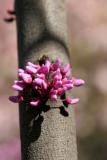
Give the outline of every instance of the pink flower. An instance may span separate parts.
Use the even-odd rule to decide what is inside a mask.
[[[11,87],[14,89],[18,91],[22,91],[23,89],[23,87],[19,85],[15,84]]]
[[[69,97],[67,98],[63,101],[69,105],[70,104],[75,104],[79,102],[79,98],[75,98],[73,99]]]
[[[65,90],[65,91],[69,90],[73,88],[73,85],[74,84],[71,83],[63,85],[63,87]]]
[[[62,88],[58,88],[57,90],[57,94],[58,96],[62,96],[65,92],[65,89],[61,87]]]
[[[26,66],[26,71],[29,73],[33,74],[34,72],[34,74],[37,73],[37,69],[32,66]]]
[[[62,83],[63,85],[68,84],[72,84],[73,83],[72,79],[70,79],[64,78],[62,81]]]
[[[20,77],[22,78],[25,83],[32,83],[32,76],[30,74],[24,73],[20,73]]]
[[[44,66],[44,63],[39,70],[38,73],[42,73],[45,74],[49,73],[50,68],[51,64],[51,63],[47,60]]]
[[[60,71],[60,68],[59,68],[53,73],[52,78],[55,80],[53,81],[61,80],[62,79],[62,75]]]
[[[23,81],[21,81],[15,80],[14,82],[14,86],[13,84],[12,88],[18,91],[22,91],[24,89],[24,85]]]
[[[62,75],[63,74],[65,74],[70,71],[70,65],[69,64],[65,64],[67,65],[63,65],[65,66],[61,68]]]
[[[62,86],[62,82],[63,81],[59,80],[55,82],[54,87],[56,89],[57,89]]]
[[[73,82],[74,86],[78,87],[84,85],[85,83],[85,81],[81,79],[77,79],[73,78]]]
[[[40,78],[35,78],[33,81],[35,85],[40,85],[41,86],[42,85],[44,80]]]
[[[20,68],[19,67],[18,72],[20,76],[20,73],[24,73],[24,70]]]
[[[17,103],[24,101],[28,103],[29,101],[30,106],[35,106],[36,108],[39,106],[41,106],[48,101],[48,99],[53,102],[53,101],[57,101],[59,99],[66,104],[74,104],[78,102],[79,100],[78,98],[74,98],[74,99],[68,97],[68,98],[62,100],[62,96],[69,90],[76,86],[76,87],[79,86],[83,85],[85,83],[83,79],[70,78],[70,65],[68,64],[63,66],[60,59],[58,59],[54,62],[51,62],[47,59],[45,62],[44,60],[42,65],[42,63],[38,64],[35,64],[31,62],[28,62],[24,69],[18,69],[18,76],[19,80],[14,81],[12,88],[17,91],[20,91],[18,96],[13,96],[9,97],[10,101]]]
[[[9,100],[15,103],[19,103],[19,102],[23,101],[23,97],[19,95],[17,96],[11,96],[10,95]]]
[[[45,65],[47,68],[48,72],[49,72],[51,65],[50,61],[48,59],[45,64]]]
[[[34,64],[30,62],[27,62],[27,65],[36,69],[39,69],[39,65]]]
[[[51,68],[54,72],[55,71],[59,68],[60,68],[61,64],[61,60],[59,58],[57,59],[56,60],[51,66]]]
[[[37,74],[37,78],[39,78],[45,80],[46,79],[45,74]]]
[[[57,96],[57,90],[52,89],[50,92],[50,100],[52,101],[56,101],[58,97]]]

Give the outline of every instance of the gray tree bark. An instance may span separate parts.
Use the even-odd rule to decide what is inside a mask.
[[[46,55],[53,60],[59,56],[64,64],[70,63],[69,56],[68,34],[67,30],[66,11],[66,6],[64,0],[16,0],[15,3],[16,15],[18,35],[18,49],[19,67],[23,68],[27,61],[36,62],[42,55]],[[61,110],[58,108],[62,105],[59,101],[57,104],[50,103],[51,109],[47,112],[43,113],[38,117],[36,111],[32,110],[28,111],[27,108],[27,104],[20,104],[19,108],[20,120],[20,134],[21,140],[22,160],[77,160],[76,136],[75,129],[75,124],[74,113],[73,108],[69,107],[68,110],[69,116],[60,114]]]

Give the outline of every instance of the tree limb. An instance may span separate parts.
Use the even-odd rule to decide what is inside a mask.
[[[69,50],[67,29],[66,14],[66,8],[65,1],[63,0],[16,0],[15,5],[17,25],[18,37],[18,49],[19,67],[24,68],[26,61],[36,62],[43,54],[48,55],[48,57],[54,60],[59,56],[64,64],[70,63],[69,58]],[[20,118],[20,128],[21,142],[22,156],[22,160],[77,160],[76,139],[75,128],[74,111],[70,106],[68,109],[69,116],[62,115],[59,108],[62,104],[59,102],[55,105],[51,103],[49,105],[54,108],[49,111],[41,114],[39,117],[35,110],[27,110],[27,104],[20,104],[19,110]]]

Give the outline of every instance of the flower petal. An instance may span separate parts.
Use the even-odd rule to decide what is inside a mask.
[[[33,68],[35,67],[30,66],[26,66],[26,71],[29,73],[33,74],[34,72],[34,74],[37,73],[37,69]]]
[[[56,60],[51,66],[51,70],[54,71],[56,71],[59,67],[60,69],[61,64],[61,60],[59,58],[57,59]]]
[[[50,96],[50,100],[52,101],[56,101],[58,97],[56,96],[58,95],[54,94]]]
[[[39,105],[40,101],[41,100],[32,100],[30,103],[30,105],[37,107]]]
[[[21,73],[20,76],[24,81],[26,83],[32,83],[32,78],[30,74],[25,73]]]
[[[48,67],[43,64],[39,70],[38,71],[39,74],[43,73],[41,74],[47,74],[48,72]]]
[[[21,77],[21,76],[25,71],[24,70],[19,68],[18,71],[18,76]]]
[[[36,78],[33,80],[34,84],[38,85],[42,85],[43,81],[44,80],[40,78]]]
[[[62,84],[64,85],[65,84],[69,84],[73,83],[73,80],[65,78],[62,80]]]
[[[49,96],[51,101],[56,101],[58,97],[57,96],[57,90],[52,89],[50,92]]]
[[[45,80],[45,74],[36,74],[37,78],[39,78]]]
[[[60,72],[60,68],[59,68],[53,73],[52,77],[54,81],[61,80],[62,78],[62,76]]]
[[[85,84],[85,81],[81,79],[75,79],[74,77],[73,82],[74,86],[78,87],[81,86]]]
[[[58,88],[57,92],[58,90],[57,94],[60,96],[64,94],[65,92],[64,88]]]
[[[42,84],[44,89],[46,90],[48,86],[46,82],[45,83],[44,79]]]
[[[40,66],[32,63],[30,62],[28,62],[27,65],[34,68],[38,69]]]
[[[75,104],[79,102],[79,98],[75,98],[74,100],[73,98],[71,104]]]
[[[17,91],[22,91],[23,89],[23,87],[19,85],[15,84],[11,87]]]
[[[68,104],[75,104],[79,102],[79,98],[75,98],[73,99],[69,97],[65,99],[64,102]]]
[[[11,96],[10,95],[9,100],[15,103],[18,103],[24,100],[22,96],[18,95],[19,96]]]
[[[70,66],[71,65],[67,64],[66,65],[65,64],[63,68],[61,68],[61,72],[64,74],[65,74],[70,70]]]
[[[64,84],[63,87],[65,90],[65,91],[69,90],[73,88],[73,84],[72,83],[70,84]]]
[[[56,89],[57,89],[62,86],[62,82],[63,81],[59,80],[55,82],[54,87]]]
[[[48,69],[48,73],[49,72],[51,65],[51,64],[49,60],[47,60],[45,64],[45,65]]]

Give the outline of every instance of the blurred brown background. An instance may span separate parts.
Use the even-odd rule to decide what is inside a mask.
[[[107,160],[107,150],[106,152],[107,144],[107,97],[106,99],[107,91],[107,87],[106,83],[107,79],[107,10],[107,0],[66,0],[68,8],[68,20],[70,36],[71,46],[71,58],[73,69],[73,76],[84,78],[86,82],[85,86],[73,90],[73,95],[80,97],[80,103],[76,106],[74,106],[76,114],[77,140],[78,144],[78,152],[79,160]],[[8,100],[8,96],[14,94],[11,88],[14,79],[16,79],[17,59],[16,31],[15,22],[8,24],[3,21],[3,18],[8,16],[7,15],[6,11],[8,8],[13,9],[13,0],[0,0],[0,56],[1,54],[0,63],[1,72],[0,85],[0,160],[20,160],[20,148],[19,131],[18,108],[17,104],[13,104]]]

